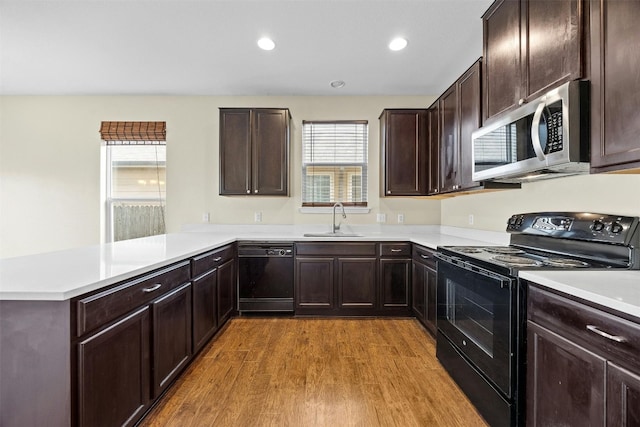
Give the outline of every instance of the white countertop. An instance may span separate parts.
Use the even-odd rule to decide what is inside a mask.
[[[269,225],[225,226],[205,224],[185,227],[185,232],[150,237],[28,256],[0,259],[0,300],[38,300],[63,301],[162,267],[238,240],[276,241],[409,241],[435,249],[438,245],[462,245],[505,244],[509,241],[506,233],[499,233],[434,226],[343,226],[343,232],[360,232],[364,237],[346,238],[320,238],[304,237],[304,233],[328,231],[328,226],[305,226]]]
[[[202,224],[183,227],[183,232],[28,256],[0,259],[0,300],[38,300],[63,301],[168,265],[235,241],[270,241],[274,242],[313,241],[408,241],[434,249],[439,246],[456,245],[507,245],[510,237],[505,233],[441,226],[343,226],[343,231],[361,233],[363,237],[337,238],[304,237],[304,233],[329,231],[327,226],[292,225],[216,225]],[[640,271],[572,271],[521,271],[520,277],[542,285],[640,318]]]
[[[594,271],[567,270],[563,271],[521,271],[519,277],[555,290],[584,299],[615,310],[640,318],[640,271],[632,271],[628,270],[620,271]]]

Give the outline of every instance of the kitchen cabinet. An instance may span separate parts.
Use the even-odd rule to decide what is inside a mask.
[[[440,165],[439,192],[442,193],[465,190],[481,186],[472,180],[472,132],[479,128],[481,123],[481,60],[478,60],[450,87],[443,94],[439,100]]]
[[[259,195],[288,196],[289,163],[290,114],[288,109],[262,108],[220,108],[220,136],[219,140],[220,152],[220,195]]]
[[[351,314],[371,314],[376,307],[377,275],[377,243],[350,242],[338,243],[311,242],[295,244],[296,257],[295,262],[295,306],[296,314],[346,315]]]
[[[382,196],[419,196],[428,194],[429,162],[428,130],[427,125],[427,109],[385,109],[380,116],[381,166],[381,182]]]
[[[379,277],[380,283],[380,301],[381,309],[385,310],[394,309],[405,309],[408,314],[410,307],[411,281],[411,244],[407,243],[380,243],[380,249]]]
[[[493,117],[513,109],[522,104],[567,81],[585,77],[587,25],[584,0],[496,0],[483,16],[483,114],[485,123]]]
[[[130,426],[135,424],[148,408],[151,402],[150,391],[150,376],[151,370],[149,346],[150,340],[149,317],[149,307],[145,306],[102,330],[83,339],[78,343],[77,394],[77,424],[81,426]]]
[[[187,283],[179,288],[157,299],[151,304],[152,322],[153,362],[153,398],[158,397],[179,374],[186,366],[190,360],[192,353],[192,318],[191,283]]]
[[[591,160],[592,172],[625,171],[640,173],[640,113],[640,81],[638,77],[640,66],[640,52],[636,47],[640,45],[640,34],[636,28],[640,18],[640,3],[632,1],[591,0],[591,135],[592,139]]]
[[[527,352],[527,425],[533,426],[560,425],[640,425],[640,320],[612,313],[576,300],[550,292],[530,283],[528,289]]]
[[[194,257],[191,261],[193,280],[193,349],[194,353],[201,349],[228,319],[234,310],[236,273],[235,268],[236,246],[232,244]]]
[[[440,188],[440,135],[439,112],[439,102],[437,101],[427,109],[428,127],[429,162],[428,168],[429,172],[428,195],[435,195],[439,194]]]
[[[191,297],[190,266],[188,260],[164,269],[122,283],[108,289],[72,300],[72,306],[76,313],[76,328],[77,344],[71,344],[76,350],[77,387],[75,405],[78,425],[134,425],[148,408],[152,401],[159,396],[187,364],[192,354],[191,341]]]
[[[437,278],[435,252],[432,250],[419,245],[413,245],[412,268],[412,310],[417,319],[435,336],[436,332],[436,300]]]

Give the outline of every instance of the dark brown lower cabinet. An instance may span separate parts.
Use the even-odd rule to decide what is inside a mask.
[[[315,258],[297,257],[295,261],[295,291],[296,310],[314,309],[317,310],[330,310],[335,308],[334,299],[334,258],[321,257]]]
[[[337,258],[338,270],[338,307],[341,309],[374,309],[376,304],[376,272],[377,258]]]
[[[607,425],[616,426],[640,426],[640,375],[618,366],[612,363],[608,363],[607,370]]]
[[[191,283],[188,283],[156,300],[152,304],[153,330],[153,398],[158,397],[176,377],[188,363],[192,354],[192,343],[191,318],[192,314],[191,297]]]
[[[193,306],[192,310],[193,320],[193,349],[194,353],[201,349],[212,336],[216,332],[218,323],[217,316],[217,269],[214,269],[193,280],[192,285],[192,291],[193,295],[192,302]]]
[[[236,264],[234,259],[230,259],[230,260],[219,266],[217,274],[217,299],[218,327],[221,327],[231,316],[235,312],[236,290]]]
[[[640,426],[640,320],[597,307],[571,297],[550,292],[530,283],[528,288],[527,327],[527,426]]]
[[[133,426],[144,413],[151,401],[150,396],[149,377],[151,371],[149,345],[150,339],[149,316],[149,307],[145,306],[99,332],[89,336],[78,344],[77,382],[78,392],[78,426]]]
[[[434,255],[434,251],[418,245],[413,245],[412,274],[412,310],[417,319],[434,335],[436,334],[436,299],[437,279],[436,264]]]
[[[582,347],[529,321],[528,329],[527,402],[527,426],[573,425],[578,426],[604,426],[605,406],[605,386],[606,360]]]
[[[380,269],[381,307],[389,309],[400,308],[410,309],[410,295],[411,259],[402,259],[384,258],[380,260]]]

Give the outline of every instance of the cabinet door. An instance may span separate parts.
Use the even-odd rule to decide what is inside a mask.
[[[460,114],[459,121],[460,130],[459,141],[459,180],[460,189],[468,189],[480,185],[472,180],[473,162],[472,132],[478,129],[481,125],[481,61],[479,60],[458,80],[459,104],[459,110]]]
[[[251,193],[252,184],[251,179],[251,115],[249,109],[220,109],[220,130],[219,141],[220,157],[219,161],[220,169],[220,195],[245,195]]]
[[[556,425],[587,426],[605,426],[605,388],[606,360],[578,345],[530,321],[527,325],[528,348],[527,361],[527,425],[532,427]]]
[[[160,395],[164,390],[177,376],[187,364],[192,354],[191,305],[191,284],[188,283],[152,302],[153,334],[153,394],[154,398]]]
[[[520,22],[521,16],[521,6],[519,0],[497,0],[483,16],[483,76],[484,80],[483,91],[484,106],[483,113],[485,120],[516,105],[521,96],[520,90],[521,82]]]
[[[637,73],[640,68],[640,33],[637,28],[640,17],[640,1],[611,1],[591,0],[591,131],[592,137],[591,166],[598,171],[602,171],[640,168],[640,99],[640,80]]]
[[[260,195],[288,195],[289,125],[289,110],[273,109],[258,109],[254,111],[252,140],[253,146],[252,160],[253,168],[253,193]]]
[[[614,426],[640,426],[640,376],[613,364],[609,363],[607,367],[607,425]]]
[[[217,279],[218,283],[217,290],[217,301],[218,323],[218,327],[220,327],[229,319],[235,308],[237,283],[236,278],[236,265],[234,260],[230,260],[218,267]]]
[[[411,260],[407,259],[380,259],[380,266],[381,307],[385,308],[409,308],[410,299],[410,278]]]
[[[584,34],[583,0],[528,0],[523,2],[523,49],[522,53],[523,63],[523,81],[525,89],[522,97],[531,99],[541,95],[552,87],[556,87],[564,82],[581,78],[583,74],[582,50]]]
[[[439,106],[440,114],[440,135],[441,139],[440,150],[440,180],[441,192],[446,192],[456,190],[459,182],[458,170],[459,160],[458,127],[458,118],[457,85],[453,84],[441,97]]]
[[[426,110],[385,110],[381,118],[382,147],[383,151],[382,155],[384,167],[384,196],[405,195],[427,195],[428,153],[426,119]]]
[[[193,321],[193,353],[197,352],[211,337],[215,333],[217,326],[217,309],[216,311],[217,300],[216,296],[217,290],[217,268],[192,281],[192,289],[193,295],[192,299]]]
[[[436,332],[437,303],[436,295],[437,289],[437,274],[436,270],[427,267],[426,270],[426,326],[435,336]]]
[[[338,303],[340,308],[364,308],[373,309],[376,304],[376,258],[338,258]]]
[[[296,290],[295,294],[296,308],[305,308],[324,309],[329,310],[334,308],[334,258],[312,257],[314,258],[296,257],[295,280],[295,284]]]
[[[421,323],[425,324],[426,314],[426,267],[422,264],[414,261],[412,264],[412,290],[411,294],[412,302],[412,309],[415,316],[419,319]]]
[[[133,426],[145,411],[150,401],[150,393],[149,321],[149,308],[145,307],[136,311],[103,330],[78,343],[78,424],[82,426]]]
[[[428,129],[429,151],[429,175],[428,194],[431,195],[438,194],[440,190],[440,180],[439,176],[440,166],[440,138],[439,109],[437,101],[433,106],[428,109]]]

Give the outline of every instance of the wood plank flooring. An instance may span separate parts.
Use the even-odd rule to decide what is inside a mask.
[[[484,421],[435,359],[435,342],[415,319],[320,319],[239,317],[231,320],[224,331],[207,345],[183,375],[141,424],[146,427],[157,426],[368,426],[486,426]]]

